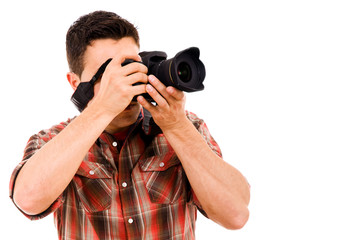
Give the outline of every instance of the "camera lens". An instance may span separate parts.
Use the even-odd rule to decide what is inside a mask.
[[[173,58],[167,59],[167,56],[165,52],[158,51],[146,52],[141,52],[140,55],[142,59],[143,64],[148,67],[148,74],[152,74],[156,76],[165,86],[172,86],[182,91],[189,92],[193,92],[203,90],[204,88],[203,82],[206,74],[204,65],[199,58],[200,54],[200,50],[196,47],[192,47],[181,51],[176,54]]]
[[[185,82],[189,82],[191,79],[191,69],[188,63],[184,62],[182,62],[178,65],[177,72],[177,73],[181,81]]]

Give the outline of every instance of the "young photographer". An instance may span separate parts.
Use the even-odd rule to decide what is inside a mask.
[[[70,71],[66,76],[74,92],[80,83],[89,81],[105,61],[112,58],[99,80],[94,84],[94,96],[83,111],[77,116],[32,136],[27,144],[23,160],[16,168],[10,181],[10,196],[18,208],[30,219],[40,219],[53,212],[60,239],[194,239],[197,209],[210,219],[229,229],[240,229],[248,220],[249,187],[247,182],[240,172],[222,159],[219,147],[210,134],[204,122],[192,113],[185,111],[185,96],[183,92],[173,87],[167,87],[154,76],[149,74],[146,66],[138,62],[134,62],[121,66],[125,59],[141,61],[139,54],[139,37],[136,28],[126,20],[111,12],[97,11],[81,17],[71,26],[67,34],[66,49]],[[143,126],[144,108],[150,113],[161,132],[145,132]],[[148,93],[157,104],[150,104],[141,94]]]

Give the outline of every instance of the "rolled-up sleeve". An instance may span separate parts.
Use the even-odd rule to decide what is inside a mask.
[[[208,145],[214,153],[215,153],[220,157],[222,158],[222,154],[221,150],[219,146],[215,140],[210,133],[210,132],[205,122],[196,115],[193,113],[187,111],[187,115],[188,119],[192,122],[195,127],[202,136],[207,143]]]

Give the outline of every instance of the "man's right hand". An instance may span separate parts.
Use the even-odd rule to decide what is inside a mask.
[[[89,102],[89,106],[93,105],[97,107],[101,107],[104,111],[114,116],[115,116],[122,112],[131,102],[134,96],[147,92],[145,87],[148,80],[147,71],[148,71],[147,67],[141,63],[135,62],[123,66],[120,64],[126,60],[124,59],[132,59],[136,61],[142,61],[139,55],[128,55],[130,56],[119,55],[112,60],[108,65],[100,81],[94,86],[94,98]],[[134,85],[136,83],[143,83],[145,84]]]

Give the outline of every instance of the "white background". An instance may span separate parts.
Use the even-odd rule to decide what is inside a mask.
[[[182,49],[192,46],[199,46],[207,71],[204,92],[187,94],[187,108],[205,120],[212,134],[220,145],[224,154],[224,159],[240,170],[248,179],[251,184],[250,220],[241,231],[229,231],[200,216],[197,222],[197,239],[285,239],[360,239],[360,176],[359,172],[360,116],[359,111],[360,91],[360,8],[356,1],[314,0],[290,1],[283,0],[223,1],[108,1],[104,0],[90,1],[1,1],[0,7],[1,139],[0,198],[1,204],[1,236],[5,239],[57,239],[52,216],[33,222],[26,219],[14,206],[8,197],[8,184],[12,170],[21,159],[26,142],[31,135],[78,114],[69,99],[72,91],[66,80],[65,34],[68,28],[79,16],[99,9],[114,11],[139,27],[141,41],[141,50],[163,50],[171,57]]]

